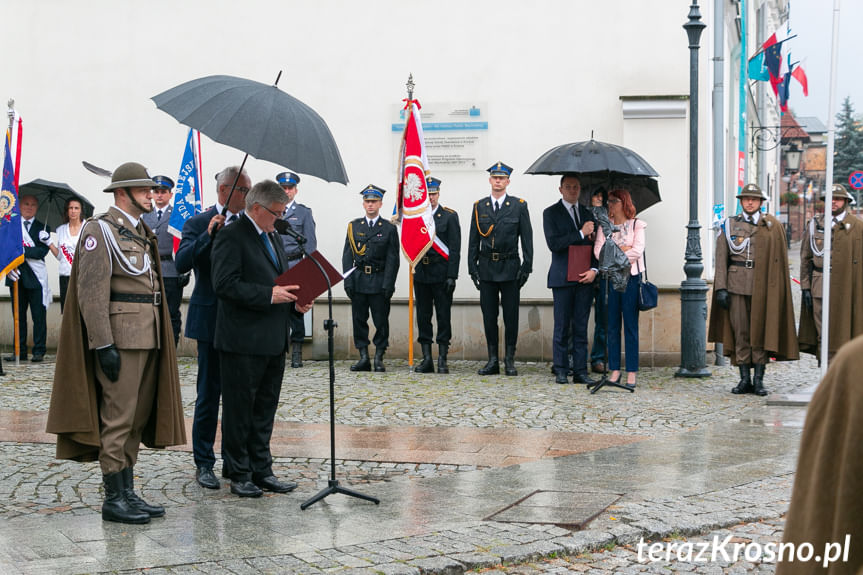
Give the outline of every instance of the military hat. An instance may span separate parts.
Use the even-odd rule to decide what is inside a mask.
[[[152,188],[157,186],[156,182],[151,179],[145,167],[139,163],[129,162],[121,165],[114,170],[112,175],[111,184],[102,191],[105,192],[111,192],[116,189],[123,188],[146,187]]]
[[[853,203],[854,202],[854,198],[847,190],[843,185],[838,183],[834,183],[832,187],[832,195],[833,199],[840,198],[846,199]],[[826,197],[826,189],[821,191],[820,198],[823,199]]]
[[[441,180],[433,177],[427,177],[426,179],[427,189],[429,193],[435,193],[439,192]]]
[[[383,196],[386,192],[385,190],[376,186],[370,184],[360,192],[364,200],[368,199],[371,200],[382,200]]]
[[[292,172],[287,171],[280,173],[276,176],[276,180],[280,185],[285,186],[294,186],[300,183],[300,176]]]
[[[486,170],[492,175],[490,176],[501,176],[510,177],[513,170],[511,167],[501,162],[498,162]]]
[[[171,189],[175,186],[174,181],[166,176],[159,175],[152,178],[155,183],[157,188],[164,188]]]
[[[753,197],[762,200],[766,199],[762,192],[761,188],[756,184],[747,184],[736,197],[739,199],[746,197]]]

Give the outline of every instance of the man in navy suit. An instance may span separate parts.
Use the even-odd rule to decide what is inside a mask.
[[[276,220],[282,217],[288,198],[277,181],[266,180],[256,184],[247,195],[244,214],[231,226],[218,233],[212,248],[212,274],[213,288],[219,299],[214,345],[219,352],[223,396],[222,439],[223,474],[231,480],[231,492],[241,497],[261,497],[263,490],[284,494],[296,488],[297,483],[279,481],[273,474],[270,441],[284,373],[289,339],[291,316],[303,313],[311,307],[295,308],[296,295],[291,292],[299,286],[276,286],[276,278],[288,268],[288,258],[274,226]]]
[[[577,281],[567,281],[569,247],[573,245],[593,246],[595,221],[591,211],[579,203],[581,188],[578,176],[566,175],[561,178],[559,189],[562,199],[543,211],[543,224],[546,241],[552,255],[546,286],[553,290],[554,327],[553,336],[553,365],[556,383],[567,384],[569,367],[568,344],[571,328],[573,340],[572,361],[574,383],[593,383],[587,372],[587,327],[592,301],[593,285],[596,275],[596,263],[591,253],[591,268],[580,274]]]
[[[46,322],[47,308],[51,300],[51,294],[47,279],[47,273],[44,260],[49,249],[45,242],[50,241],[46,226],[35,218],[39,205],[37,198],[31,195],[21,195],[19,202],[23,234],[25,262],[17,267],[11,277],[7,276],[6,283],[12,293],[13,279],[18,280],[18,303],[20,360],[27,360],[27,340],[28,332],[26,314],[29,307],[33,325],[33,337],[32,362],[42,362],[46,349],[47,326]],[[15,361],[16,357],[13,350],[13,355],[5,357],[5,361]]]
[[[217,305],[217,300],[211,281],[212,260],[211,256],[213,231],[229,225],[237,220],[251,186],[251,181],[245,170],[236,178],[241,169],[235,166],[223,170],[216,175],[217,187],[217,204],[194,216],[185,223],[181,240],[175,259],[176,269],[180,274],[195,270],[195,286],[188,307],[185,337],[197,340],[197,391],[192,432],[193,453],[196,466],[196,479],[201,486],[211,489],[218,489],[220,484],[213,471],[215,463],[214,445],[218,421],[221,387],[219,355],[214,347]],[[236,187],[231,195],[231,189],[236,179]],[[223,215],[223,209],[227,205],[227,212]]]

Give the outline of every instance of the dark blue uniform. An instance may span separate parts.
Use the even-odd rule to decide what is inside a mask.
[[[431,247],[416,265],[414,276],[414,289],[417,309],[418,341],[422,344],[431,344],[433,332],[432,327],[432,311],[435,310],[438,328],[436,342],[440,346],[449,346],[452,334],[451,319],[452,292],[447,286],[447,279],[457,280],[460,258],[461,232],[457,212],[440,205],[433,215],[435,224],[435,234],[449,250],[449,256],[447,260]]]

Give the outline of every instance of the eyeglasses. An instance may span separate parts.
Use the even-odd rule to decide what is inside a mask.
[[[282,214],[275,212],[267,207],[261,204],[255,204],[261,207],[271,214],[277,218],[281,218]]]
[[[233,189],[238,192],[243,194],[244,195],[248,194],[250,190],[250,188],[246,187],[234,187]],[[227,185],[223,186],[229,190],[230,191],[231,190],[231,186]],[[221,190],[221,185],[220,188]]]

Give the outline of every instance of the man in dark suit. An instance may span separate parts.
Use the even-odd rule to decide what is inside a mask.
[[[491,195],[475,202],[470,227],[468,253],[469,274],[480,293],[480,301],[489,359],[486,365],[477,372],[481,375],[499,374],[498,307],[502,305],[505,328],[505,374],[511,376],[517,375],[514,359],[518,333],[518,322],[521,288],[526,282],[532,270],[533,251],[532,230],[526,201],[506,194],[512,168],[499,162],[487,170],[490,174]],[[519,257],[519,239],[523,261]]]
[[[14,276],[18,275],[18,303],[20,360],[26,360],[28,355],[27,348],[28,329],[26,315],[29,308],[33,326],[33,345],[31,362],[42,362],[45,354],[47,329],[46,321],[47,309],[51,301],[51,294],[47,279],[47,272],[44,260],[49,249],[45,242],[49,240],[48,230],[44,224],[35,218],[39,205],[37,198],[31,195],[22,195],[19,200],[20,211],[21,215],[25,262],[14,269],[17,274],[7,274],[6,284],[12,294]],[[15,361],[17,356],[13,355],[3,358],[7,361]]]
[[[344,273],[356,266],[356,270],[344,280],[344,288],[351,301],[354,343],[360,354],[360,360],[350,367],[351,371],[371,371],[371,365],[368,354],[369,338],[368,318],[370,311],[376,331],[373,341],[375,345],[374,371],[384,373],[383,355],[388,346],[390,302],[395,290],[395,283],[399,265],[399,241],[396,227],[379,215],[385,190],[369,184],[362,192],[365,216],[351,221],[348,225],[347,234],[344,246],[342,263]]]
[[[166,176],[154,176],[153,180],[157,185],[153,190],[153,210],[142,215],[142,219],[158,238],[159,253],[168,309],[170,315],[175,344],[179,341],[182,318],[180,306],[182,300],[183,288],[174,263],[174,236],[168,231],[172,208],[171,203],[174,181]]]
[[[423,357],[422,361],[415,371],[419,373],[434,373],[434,368],[431,351],[432,337],[432,311],[436,312],[437,323],[438,363],[438,373],[448,373],[447,356],[452,334],[451,323],[451,313],[452,299],[458,275],[460,256],[461,232],[457,213],[453,210],[439,205],[440,179],[430,177],[426,179],[429,200],[435,225],[435,244],[416,265],[414,276],[414,288],[417,310],[418,341],[421,345]],[[440,252],[447,253],[446,259]]]
[[[552,255],[546,286],[552,289],[554,306],[553,363],[556,383],[567,384],[570,363],[568,345],[571,329],[573,338],[572,361],[574,383],[593,383],[587,372],[587,357],[588,347],[587,328],[593,293],[593,285],[596,275],[596,263],[592,253],[595,223],[591,210],[579,203],[581,187],[578,177],[566,174],[560,181],[561,200],[545,209],[543,213],[543,225],[546,241]],[[569,246],[583,246],[590,251],[591,268],[579,274],[578,281],[567,281]]]
[[[276,175],[276,180],[282,187],[289,200],[282,218],[289,222],[292,229],[307,240],[303,247],[306,253],[310,254],[317,249],[316,232],[316,227],[311,208],[294,200],[298,192],[300,176],[292,172],[283,172]],[[305,328],[303,316],[294,316],[291,320],[291,368],[302,368],[302,346],[305,336]],[[297,264],[303,258],[303,254],[297,241],[294,236],[282,233],[281,237],[285,250],[288,254],[289,268]]]
[[[212,260],[211,256],[213,231],[231,224],[237,220],[251,186],[251,180],[244,170],[237,179],[240,168],[235,166],[223,170],[216,175],[217,187],[217,204],[194,216],[185,223],[181,241],[176,254],[175,265],[179,273],[186,273],[194,269],[195,283],[187,312],[186,337],[197,340],[197,372],[196,397],[192,433],[193,454],[196,466],[196,479],[201,486],[211,489],[220,489],[220,484],[213,471],[215,463],[214,445],[217,428],[221,391],[221,381],[219,355],[214,347],[217,305],[217,299],[212,286],[211,274]],[[231,189],[236,179],[236,187],[231,195]],[[222,211],[227,204],[227,211],[223,216]]]
[[[223,397],[222,440],[223,474],[231,480],[231,492],[241,497],[260,497],[263,490],[285,494],[297,487],[296,483],[279,481],[273,474],[270,441],[283,378],[289,340],[290,314],[306,312],[312,304],[296,311],[293,303],[297,298],[291,291],[299,286],[277,286],[274,281],[288,266],[287,257],[273,223],[284,214],[287,197],[278,182],[267,180],[256,184],[246,197],[245,211],[235,224],[219,232],[214,242],[212,252],[213,262],[212,273],[213,287],[219,299],[214,346],[219,350]]]

